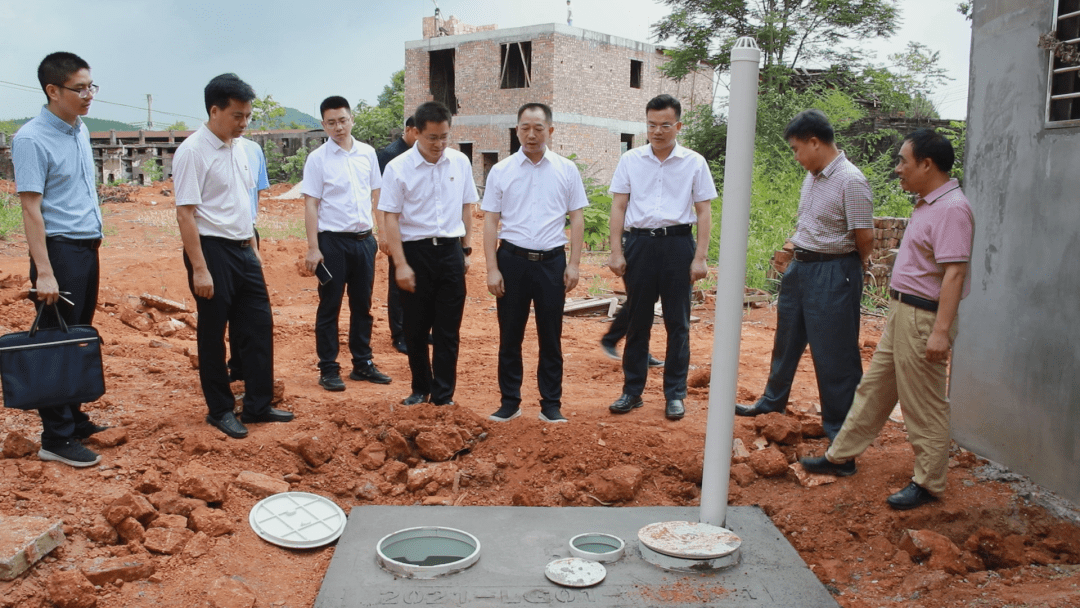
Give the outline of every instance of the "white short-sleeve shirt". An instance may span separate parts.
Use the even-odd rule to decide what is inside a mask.
[[[547,149],[539,163],[533,163],[520,149],[515,154],[499,162],[490,170],[481,210],[501,213],[501,228],[499,237],[519,247],[535,250],[547,250],[563,246],[568,240],[564,229],[566,213],[586,207],[588,203],[580,173],[573,162]]]
[[[448,147],[435,164],[425,161],[418,147],[414,147],[388,163],[383,174],[382,188],[378,207],[380,211],[400,214],[399,223],[402,241],[406,242],[435,237],[451,238],[464,236],[466,231],[462,218],[462,206],[477,203],[478,197],[471,166],[467,157],[459,151]]]
[[[253,220],[251,210],[250,190],[255,187],[247,155],[239,139],[234,139],[226,145],[204,125],[177,147],[172,164],[176,206],[196,205],[195,218],[199,234],[236,240],[246,240],[253,237]]]
[[[372,194],[381,188],[382,179],[376,153],[373,147],[353,139],[351,150],[347,151],[330,139],[310,154],[305,162],[301,194],[321,200],[318,209],[318,231],[362,232],[373,229],[374,224],[371,210]]]
[[[717,192],[707,161],[699,154],[676,143],[668,157],[662,162],[657,160],[650,143],[628,151],[621,156],[609,189],[612,193],[630,194],[624,221],[624,228],[654,229],[674,225],[696,223],[694,203],[708,201],[716,198]]]

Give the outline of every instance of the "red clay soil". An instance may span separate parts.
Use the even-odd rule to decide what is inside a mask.
[[[203,422],[206,411],[191,354],[195,352],[193,316],[146,309],[138,297],[144,293],[194,305],[187,285],[171,197],[161,192],[167,183],[121,193],[103,207],[106,226],[100,303],[95,323],[103,337],[107,395],[86,407],[95,422],[118,427],[105,433],[102,464],[82,471],[36,458],[40,424],[35,414],[1,409],[4,458],[0,460],[0,516],[35,515],[63,521],[67,542],[16,580],[0,583],[0,608],[49,606],[214,606],[311,607],[335,548],[293,551],[266,544],[249,529],[246,516],[263,491],[284,487],[328,496],[344,509],[369,504],[612,506],[695,505],[699,503],[712,331],[711,298],[695,308],[691,334],[692,364],[687,417],[678,423],[664,420],[660,370],[651,371],[643,408],[624,416],[611,416],[606,407],[621,393],[621,366],[603,356],[597,344],[606,327],[601,317],[566,317],[564,333],[564,408],[570,424],[551,425],[538,421],[537,389],[526,373],[524,415],[506,424],[489,423],[485,417],[498,407],[496,301],[486,291],[483,255],[474,255],[463,327],[456,407],[400,406],[410,383],[406,358],[390,348],[385,305],[386,257],[376,262],[373,346],[377,365],[395,380],[386,386],[348,381],[345,393],[328,393],[318,386],[313,330],[317,282],[299,271],[307,243],[297,236],[274,238],[302,226],[302,201],[270,199],[288,185],[272,187],[261,203],[262,253],[275,321],[275,374],[283,385],[283,407],[297,413],[292,424],[255,425],[246,440],[232,440]],[[975,606],[1080,606],[1080,529],[1054,518],[1009,486],[976,474],[983,460],[956,448],[944,501],[904,513],[889,510],[883,499],[909,482],[913,456],[901,425],[893,421],[859,461],[859,474],[825,485],[804,488],[787,465],[800,456],[824,451],[811,361],[805,356],[795,383],[790,414],[737,420],[735,434],[747,451],[732,469],[730,505],[760,505],[844,608]],[[27,329],[31,320],[26,242],[19,234],[0,241],[0,333]],[[747,312],[743,325],[738,398],[751,402],[764,387],[777,314],[768,306]],[[723,591],[697,581],[643,595],[643,606],[675,600],[722,604]],[[587,255],[573,298],[618,283],[598,255]],[[869,315],[863,319],[863,365],[869,362],[884,321]],[[525,340],[526,369],[535,368],[535,333]],[[652,352],[663,355],[663,325],[655,326]],[[236,480],[242,472],[263,474],[254,485]]]

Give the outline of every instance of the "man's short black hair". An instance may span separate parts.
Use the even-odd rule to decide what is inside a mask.
[[[229,106],[231,100],[236,100],[242,103],[253,102],[257,97],[253,88],[233,73],[226,73],[215,77],[207,84],[204,90],[204,98],[206,110],[209,116],[211,107],[217,107],[223,110]]]
[[[832,144],[835,140],[835,132],[826,115],[818,109],[808,109],[796,115],[789,123],[784,132],[785,141],[796,139],[806,142],[812,138],[816,138],[824,144]]]
[[[646,114],[650,111],[659,111],[671,108],[675,110],[677,120],[681,120],[681,103],[673,96],[666,94],[662,94],[655,97],[648,102],[646,106]]]
[[[324,119],[325,112],[329,110],[343,108],[351,111],[351,107],[348,101],[343,96],[330,96],[322,101],[320,105],[320,117]]]
[[[416,123],[414,117],[411,115],[406,118],[405,122],[405,126],[406,128],[415,127]]]
[[[904,139],[905,142],[911,142],[911,149],[912,155],[917,162],[929,158],[938,169],[945,173],[949,172],[953,166],[955,159],[955,152],[952,144],[946,137],[930,128],[920,128],[907,135]]]
[[[531,102],[523,105],[518,109],[517,117],[519,122],[524,112],[533,109],[539,109],[543,112],[545,119],[549,124],[553,122],[553,114],[550,107],[542,103],[535,102]]]
[[[446,122],[449,126],[451,123],[452,115],[450,111],[444,104],[434,101],[429,101],[418,106],[413,116],[417,130],[423,132],[428,123],[436,123]]]
[[[51,84],[59,87],[63,86],[72,75],[82,69],[90,69],[89,64],[79,56],[69,52],[56,52],[46,56],[38,66],[38,79],[41,87],[48,97],[46,89],[47,85]]]

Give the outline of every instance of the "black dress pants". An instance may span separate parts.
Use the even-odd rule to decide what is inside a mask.
[[[441,239],[437,245],[430,239],[403,242],[405,260],[415,273],[415,292],[400,292],[408,359],[412,378],[412,393],[430,394],[432,403],[445,404],[452,400],[456,386],[456,367],[458,358],[459,334],[466,294],[464,267],[464,255],[458,239]],[[432,336],[431,354],[429,359],[428,334]]]
[[[630,310],[625,349],[622,357],[624,376],[623,395],[638,396],[642,394],[647,380],[648,368],[649,342],[656,301],[663,298],[663,318],[667,335],[663,388],[666,400],[685,399],[690,352],[689,343],[689,325],[691,289],[690,268],[697,247],[693,235],[652,236],[632,233],[625,236],[624,254],[626,259],[626,271],[624,277],[627,293],[627,305]]]
[[[500,339],[498,365],[498,375],[502,407],[519,407],[521,400],[521,386],[523,378],[522,345],[531,305],[534,309],[539,351],[537,378],[542,410],[561,407],[563,360],[561,349],[561,339],[565,290],[563,276],[566,265],[565,251],[556,252],[552,258],[533,261],[512,253],[504,246],[497,251],[498,267],[504,282],[504,295],[496,300]]]
[[[400,340],[404,340],[403,319],[403,312],[400,299],[400,289],[396,283],[395,274],[395,266],[391,256],[389,259],[389,275],[387,293],[387,308],[388,320],[391,336],[391,340],[395,343]]]
[[[778,301],[778,316],[769,377],[764,394],[756,403],[761,410],[783,412],[787,405],[793,380],[800,359],[809,343],[815,368],[822,412],[823,427],[830,440],[837,435],[852,404],[854,395],[862,376],[862,364],[859,342],[860,305],[862,290],[862,263],[855,253],[846,257],[822,262],[791,262],[782,279]]]
[[[92,324],[97,304],[100,271],[98,253],[99,240],[83,240],[75,241],[49,236],[46,240],[46,248],[59,291],[71,293],[63,296],[74,304],[69,304],[62,299],[57,302],[56,309],[67,324]],[[79,402],[37,410],[42,422],[41,446],[46,449],[59,446],[72,438],[77,426],[89,424],[89,418],[82,410]],[[59,320],[47,310],[43,315],[40,327],[59,327]],[[32,258],[30,264],[30,279],[36,289],[38,270]],[[36,295],[32,294],[32,298],[36,303]]]
[[[248,242],[201,236],[201,248],[213,281],[214,293],[210,299],[195,296],[198,314],[197,337],[200,382],[210,417],[216,420],[233,410],[234,398],[230,389],[224,342],[226,326],[231,324],[239,343],[233,345],[242,360],[245,386],[244,412],[258,417],[269,409],[273,395],[273,324],[270,303],[261,264]],[[185,251],[184,260],[188,275],[189,287],[194,295],[193,268]]]
[[[359,240],[355,235],[321,231],[318,235],[319,248],[324,257],[324,263],[332,278],[328,283],[319,285],[318,291],[320,299],[316,313],[315,330],[317,351],[321,376],[339,374],[340,366],[337,361],[339,346],[338,332],[340,311],[344,294],[348,292],[350,317],[348,342],[354,369],[365,366],[372,360],[372,350],[370,344],[373,320],[370,310],[374,275],[374,261],[378,245],[371,235]]]

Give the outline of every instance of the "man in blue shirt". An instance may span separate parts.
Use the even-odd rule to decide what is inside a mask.
[[[257,223],[259,192],[269,188],[265,157],[262,147],[258,143],[240,136],[237,141],[247,156],[252,175],[256,185],[249,190],[251,201],[251,215],[253,225]],[[230,381],[240,381],[244,379],[243,367],[239,355],[239,342],[243,338],[234,330],[235,324],[229,323],[230,358],[227,363]],[[260,241],[258,230],[254,229],[257,246]]]
[[[12,157],[30,257],[30,279],[36,290],[31,296],[38,304],[53,305],[68,324],[91,324],[96,309],[99,278],[98,250],[102,237],[102,221],[96,189],[95,170],[88,130],[79,117],[87,114],[98,86],[93,84],[89,64],[73,53],[58,52],[46,56],[38,67],[38,79],[49,101],[38,116],[26,123],[13,138]],[[38,410],[42,423],[40,459],[62,462],[74,467],[87,467],[98,463],[101,456],[82,445],[79,441],[106,428],[94,424],[82,410],[79,402]],[[56,326],[59,322],[47,311],[41,325]]]

